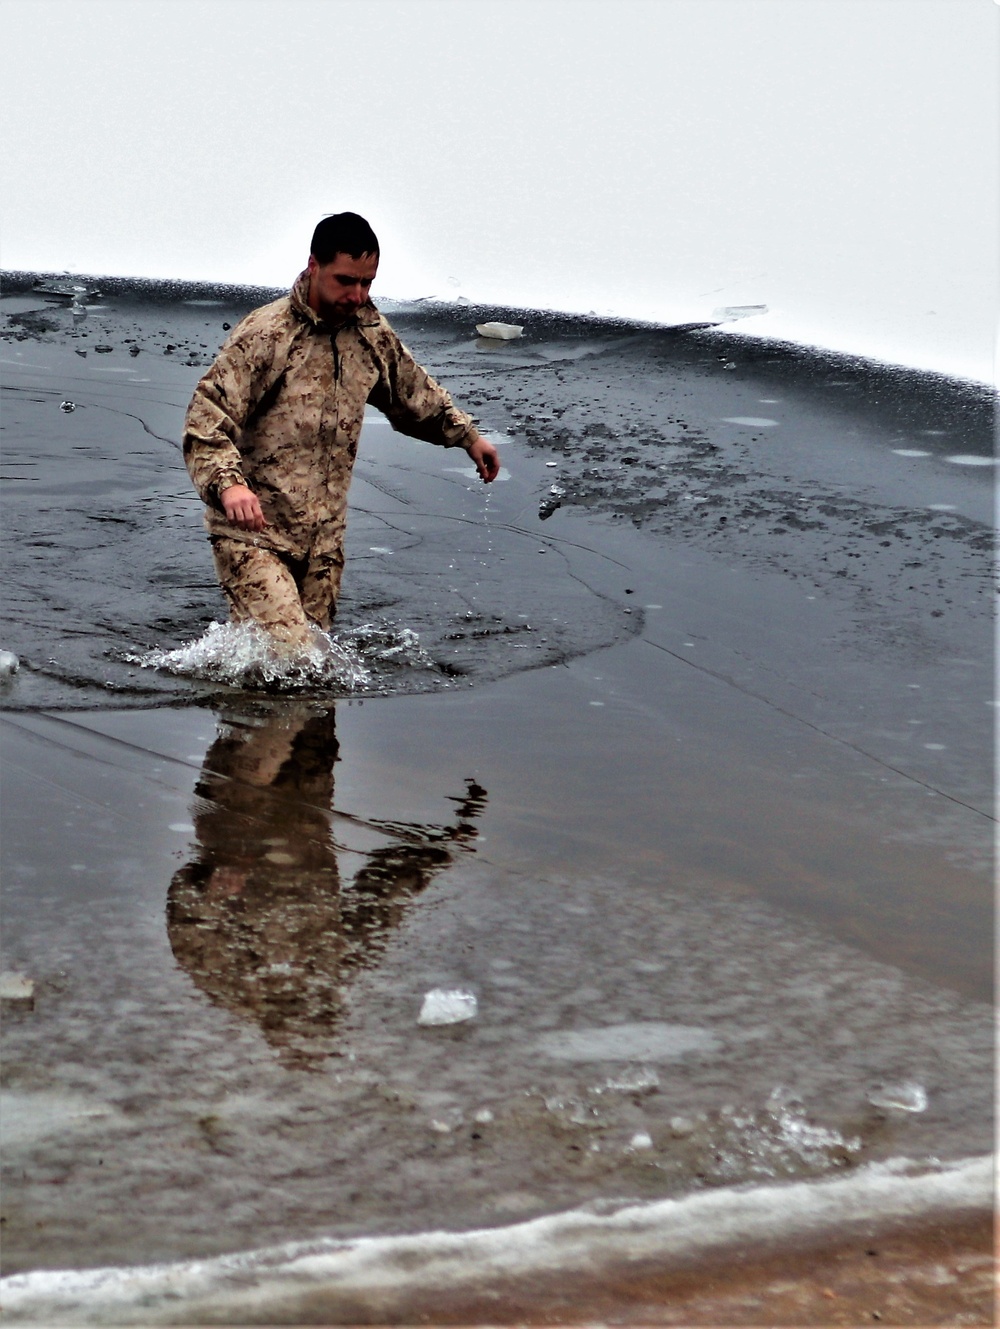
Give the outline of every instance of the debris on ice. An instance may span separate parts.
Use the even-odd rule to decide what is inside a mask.
[[[18,657],[12,652],[4,650],[0,650],[0,679],[8,678],[19,671],[20,663]]]
[[[539,518],[544,521],[554,513],[561,505],[561,501],[566,491],[561,485],[553,484],[550,488],[548,495],[541,499],[539,505]]]
[[[437,1026],[455,1024],[474,1019],[478,1011],[477,998],[471,991],[458,989],[432,989],[425,994],[417,1024],[424,1026]]]

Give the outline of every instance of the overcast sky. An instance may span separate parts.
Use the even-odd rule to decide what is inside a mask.
[[[981,378],[992,378],[997,305],[998,143],[997,41],[1000,7],[991,0],[0,0],[4,44],[2,266],[124,275],[189,277],[285,286],[304,265],[312,226],[322,214],[350,207],[369,216],[384,253],[375,296],[441,295],[668,321],[704,316],[720,305],[767,303],[758,330]]]

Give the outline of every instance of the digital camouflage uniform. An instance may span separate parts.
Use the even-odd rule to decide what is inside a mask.
[[[235,621],[257,620],[278,639],[296,646],[309,640],[308,622],[327,630],[335,611],[342,571],[347,497],[366,402],[381,410],[399,432],[445,447],[462,446],[475,437],[472,418],[454,406],[448,393],[420,367],[370,300],[345,325],[332,329],[307,305],[308,273],[303,271],[289,295],[252,312],[235,328],[195,391],[185,419],[183,449],[188,471],[206,507],[205,519],[218,575]],[[246,483],[258,496],[268,527],[261,533],[247,532],[228,523],[219,496],[228,486]]]

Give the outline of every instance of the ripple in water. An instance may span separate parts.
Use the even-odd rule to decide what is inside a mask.
[[[125,658],[129,663],[174,674],[242,688],[257,688],[283,692],[321,689],[340,693],[379,692],[387,687],[386,673],[403,668],[434,669],[433,662],[420,645],[416,632],[386,624],[364,624],[333,635],[313,628],[311,645],[302,650],[282,649],[267,632],[254,623],[233,624],[212,622],[203,636],[176,649],[155,649]]]

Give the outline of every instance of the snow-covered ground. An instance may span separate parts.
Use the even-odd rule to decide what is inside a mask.
[[[747,333],[785,338],[984,381],[994,380],[997,295],[997,4],[972,0],[587,0],[380,0],[361,6],[302,0],[290,7],[272,0],[5,0],[5,47],[25,53],[6,70],[2,95],[6,120],[3,263],[6,268],[200,279],[283,286],[304,264],[311,228],[321,214],[348,208],[368,214],[382,240],[381,294],[399,298],[434,296],[671,323],[711,317],[719,307],[764,303],[768,312],[743,324]]]

